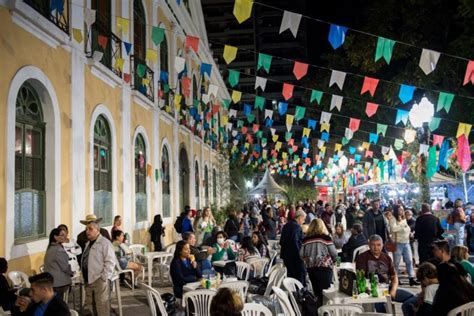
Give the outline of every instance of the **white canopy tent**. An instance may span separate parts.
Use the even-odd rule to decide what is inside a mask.
[[[269,169],[267,169],[262,179],[257,186],[248,192],[248,195],[273,195],[281,193],[285,193],[284,189],[278,185],[271,175]]]

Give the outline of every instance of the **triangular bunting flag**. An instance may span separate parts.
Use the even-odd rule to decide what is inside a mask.
[[[474,84],[474,61],[470,60],[467,65],[464,80],[463,85],[465,85],[470,82],[472,83],[470,84]]]
[[[430,130],[433,131],[437,129],[439,127],[441,119],[437,117],[433,117],[429,125]]]
[[[293,73],[295,76],[297,80],[299,80],[307,74],[308,68],[308,64],[303,63],[296,61],[295,61],[293,69]]]
[[[238,48],[233,46],[227,45],[224,46],[223,57],[224,59],[227,64],[229,64],[234,60],[235,60],[238,49]]]
[[[471,159],[471,153],[469,145],[469,142],[467,138],[464,134],[461,134],[461,135],[457,137],[458,141],[457,152],[456,151],[457,160],[463,172],[467,172],[469,169],[471,165],[472,160]]]
[[[285,114],[286,114],[288,107],[288,103],[283,102],[279,102],[278,107],[279,115],[282,116]]]
[[[417,131],[413,130],[406,129],[405,132],[404,138],[406,143],[408,144],[414,141],[416,136],[416,132]]]
[[[289,11],[286,11],[285,9],[281,24],[279,32],[279,34],[288,29],[290,29],[291,32],[295,38],[296,38],[299,26],[302,16],[301,14],[297,14]]]
[[[235,90],[234,91],[233,89],[231,98],[234,103],[234,104],[239,102],[241,100],[242,92]]]
[[[260,96],[255,96],[255,100],[254,105],[255,103],[255,108],[258,109],[263,110],[265,103],[266,99]]]
[[[410,101],[412,100],[414,92],[416,88],[413,86],[406,85],[402,84],[400,87],[399,93],[399,97],[403,104],[405,104]]]
[[[260,87],[262,91],[266,91],[265,90],[267,79],[262,77],[257,76],[256,78],[255,85],[255,90]]]
[[[335,82],[341,91],[343,89],[344,81],[345,81],[346,73],[344,72],[333,70],[332,71],[330,79],[329,86],[330,88]]]
[[[406,125],[408,120],[409,115],[409,111],[401,110],[402,109],[397,109],[397,112],[395,124],[398,124],[399,122],[403,122],[405,126]]]
[[[185,41],[185,48],[191,48],[196,54],[198,53],[199,45],[199,37],[198,37],[187,35]]]
[[[293,93],[294,85],[287,83],[283,83],[282,95],[286,101],[290,99],[292,97]]]
[[[424,49],[423,48],[419,63],[419,66],[427,76],[429,74],[435,70],[438,61],[440,56],[440,53],[432,50]]]
[[[459,123],[456,135],[456,138],[460,138],[458,137],[463,134],[468,138],[471,130],[472,126],[471,124],[463,123]]]
[[[241,23],[250,18],[251,13],[253,4],[253,0],[235,0],[234,8],[233,9],[233,13],[239,23]]]
[[[259,53],[258,58],[257,70],[258,70],[263,67],[266,72],[269,73],[271,65],[272,57],[271,55],[263,54],[264,53]]]
[[[334,109],[332,108],[337,108],[339,112],[341,109],[343,98],[344,97],[337,95],[332,95],[330,107],[330,110]]]
[[[333,49],[337,49],[339,47],[343,44],[345,40],[345,36],[347,31],[347,27],[340,26],[338,25],[332,24],[331,23],[329,32],[328,39]]]
[[[155,26],[152,29],[152,40],[155,45],[160,45],[163,40],[164,40],[165,34],[165,29]]]
[[[305,107],[297,106],[296,105],[295,115],[295,119],[298,121],[302,119],[304,117],[306,109]]]
[[[360,123],[360,119],[350,118],[349,127],[349,129],[353,132],[357,131],[359,129]]]
[[[314,90],[312,90],[310,99],[310,103],[312,103],[315,99],[319,105],[320,103],[321,105],[321,101],[323,93],[322,91]]]
[[[382,57],[384,58],[387,64],[389,64],[392,56],[393,50],[395,43],[395,41],[381,37],[378,37],[376,50],[375,57],[375,61],[377,61]]]
[[[369,77],[365,76],[364,79],[363,85],[360,93],[361,95],[368,91],[372,95],[370,96],[374,96],[377,86],[379,82],[379,79]]]
[[[366,109],[366,113],[368,117],[372,117],[377,111],[378,108],[378,104],[373,103],[369,102],[367,102]]]
[[[354,132],[349,128],[345,128],[345,138],[347,138],[349,140],[353,138],[353,136]]]
[[[449,112],[452,102],[454,98],[454,94],[442,92],[440,92],[439,95],[437,104],[437,108],[436,110],[437,112],[443,109],[444,108],[447,114]]]
[[[377,134],[381,134],[385,137],[387,129],[387,125],[383,124],[381,124],[377,123]]]
[[[329,123],[332,114],[327,112],[322,111],[321,114],[320,123],[327,122],[325,123]]]
[[[238,84],[240,76],[240,72],[235,70],[230,69],[228,70],[229,72],[228,81],[231,87],[235,87]]]

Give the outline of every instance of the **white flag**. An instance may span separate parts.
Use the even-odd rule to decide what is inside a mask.
[[[325,112],[323,111],[321,114],[320,123],[327,122],[325,123],[329,123],[332,114],[331,113]]]
[[[210,101],[210,96],[207,94],[202,94],[201,99],[202,97],[202,101],[206,104]]]
[[[387,155],[389,151],[389,147],[383,146],[381,146],[381,151],[383,155]]]
[[[427,156],[428,155],[429,145],[425,144],[420,144],[419,153],[419,155],[423,155]]]
[[[84,20],[85,24],[86,22],[87,28],[90,28],[93,23],[95,22],[96,18],[96,10],[85,8]]]
[[[174,68],[177,73],[181,73],[184,69],[186,60],[183,58],[179,56],[177,56],[176,55],[175,60]]]
[[[210,84],[208,90],[208,94],[210,95],[214,95],[214,97],[217,97],[218,92],[218,88],[220,88],[216,85],[212,84]]]
[[[268,116],[268,118],[272,119],[273,113],[273,111],[271,110],[265,109],[265,113],[264,117],[267,118]]]
[[[231,118],[236,116],[237,112],[235,109],[230,109],[229,112],[229,117]]]
[[[274,128],[270,128],[270,129],[272,136],[274,136],[276,131],[276,129]]]
[[[318,142],[317,147],[321,149],[324,145],[325,142],[322,140],[318,139]]]
[[[94,52],[92,57],[95,62],[100,62],[103,57],[104,53],[103,55],[103,52],[95,51]]]
[[[302,16],[301,14],[297,14],[289,11],[286,11],[285,9],[281,24],[279,32],[280,34],[284,31],[288,29],[292,32],[293,36],[296,38],[299,26]]]
[[[332,71],[329,86],[330,88],[335,82],[341,91],[343,89],[344,81],[345,81],[346,73],[344,72],[333,70]]]
[[[353,134],[354,132],[349,128],[345,128],[345,138],[349,140],[353,138]]]
[[[303,148],[303,152],[304,154],[308,154],[309,152],[309,148]]]
[[[332,95],[330,107],[330,111],[331,110],[335,107],[340,111],[341,109],[343,98],[342,96],[336,95]]]
[[[440,55],[440,53],[432,50],[424,49],[423,48],[419,63],[419,66],[427,76],[429,74],[436,68]]]
[[[404,138],[407,144],[408,144],[414,141],[416,136],[416,131],[414,130],[406,129],[405,132]]]
[[[235,137],[238,133],[238,131],[237,130],[233,130],[232,132],[232,136]]]
[[[267,79],[262,77],[257,76],[256,78],[255,85],[255,91],[259,86],[263,92],[264,90],[265,92],[266,82],[267,84]]]
[[[232,129],[233,125],[233,123],[227,123],[226,128],[227,126],[227,131],[230,131]]]

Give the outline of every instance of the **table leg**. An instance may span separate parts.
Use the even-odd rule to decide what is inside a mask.
[[[152,277],[153,261],[150,257],[148,260],[148,284],[151,288],[152,284]]]
[[[80,314],[81,316],[84,315],[84,309],[83,311],[84,306],[83,301],[83,288],[84,284],[81,283],[79,286],[80,295],[79,293],[80,299],[80,303],[79,301],[80,309]]]

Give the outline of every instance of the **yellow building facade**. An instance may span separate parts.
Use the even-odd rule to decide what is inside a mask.
[[[197,209],[211,204],[224,205],[229,191],[221,183],[229,182],[226,158],[219,152],[225,146],[226,114],[225,106],[215,106],[230,97],[209,49],[200,1],[150,0],[65,0],[62,6],[52,7],[55,1],[3,0],[0,4],[0,125],[5,130],[0,135],[0,207],[0,256],[7,258],[11,270],[19,270],[31,274],[42,264],[50,230],[60,224],[67,224],[71,238],[75,238],[85,228],[78,222],[91,212],[104,218],[104,227],[110,230],[114,215],[122,215],[124,230],[132,235],[132,242],[150,244],[147,230],[156,214],[162,215],[166,230],[166,245],[176,239],[173,224],[185,204]],[[210,67],[211,72],[203,71],[204,67]],[[196,39],[198,49],[193,49]]]

